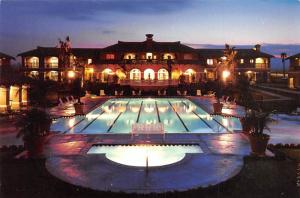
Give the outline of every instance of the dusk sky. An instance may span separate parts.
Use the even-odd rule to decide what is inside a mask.
[[[293,44],[292,48],[300,51],[300,0],[98,0],[23,0],[0,0],[0,50],[14,56],[21,52],[32,49],[38,46],[55,46],[59,38],[70,35],[73,47],[102,47],[115,43],[119,40],[128,41],[143,41],[146,33],[154,33],[154,40],[165,41],[180,41],[187,44],[207,44],[222,45],[226,43],[234,45],[257,44]]]

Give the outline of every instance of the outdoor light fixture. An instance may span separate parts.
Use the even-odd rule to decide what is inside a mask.
[[[226,70],[224,70],[222,74],[223,79],[225,82],[230,75],[230,71]]]
[[[68,78],[74,78],[75,76],[75,72],[73,71],[69,71],[68,74]]]

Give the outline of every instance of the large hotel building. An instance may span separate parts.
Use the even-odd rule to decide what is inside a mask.
[[[180,42],[159,42],[154,40],[152,34],[146,34],[146,40],[141,42],[129,42],[119,41],[115,44],[104,48],[71,48],[72,56],[70,62],[75,60],[81,64],[79,68],[77,63],[74,67],[64,67],[59,62],[59,57],[60,49],[56,47],[41,47],[25,52],[19,54],[22,59],[22,64],[25,74],[29,76],[37,76],[42,79],[49,79],[57,81],[66,81],[75,75],[81,75],[85,81],[91,81],[108,82],[114,80],[117,75],[119,83],[128,83],[148,81],[159,82],[178,83],[179,76],[184,76],[184,80],[188,82],[198,82],[201,80],[216,79],[216,67],[224,56],[224,49],[196,49],[183,44]],[[273,56],[261,51],[259,44],[250,49],[236,49],[237,53],[235,57],[236,66],[234,70],[235,75],[247,74],[254,81],[267,81],[270,68],[270,60]]]

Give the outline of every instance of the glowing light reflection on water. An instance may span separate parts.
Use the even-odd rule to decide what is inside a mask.
[[[117,163],[129,166],[145,167],[147,158],[148,158],[148,166],[151,167],[158,166],[162,166],[175,163],[182,160],[185,157],[186,153],[203,153],[202,149],[197,145],[115,145],[111,146],[105,145],[101,145],[99,146],[93,146],[88,152],[88,154],[105,154],[106,158]]]

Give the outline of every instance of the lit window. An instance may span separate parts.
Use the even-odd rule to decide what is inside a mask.
[[[144,70],[144,79],[147,80],[154,80],[155,76],[155,73],[153,69],[148,69]]]
[[[213,59],[207,59],[207,65],[213,65]]]
[[[138,69],[132,69],[130,72],[130,80],[141,80],[141,71]]]
[[[255,62],[259,64],[263,64],[264,63],[264,59],[262,58],[256,58]]]
[[[88,59],[88,64],[91,64],[92,63],[92,59]]]
[[[101,78],[102,82],[108,82],[110,77],[110,76],[114,74],[112,70],[108,68],[107,68],[103,70],[102,73]]]
[[[250,63],[254,63],[254,59],[250,59]]]
[[[38,77],[39,73],[38,71],[32,71],[29,73],[29,77],[34,77],[32,78]]]
[[[31,68],[38,68],[39,66],[39,58],[37,57],[30,57],[27,59],[26,57],[26,66],[30,67]]]
[[[244,64],[244,59],[240,59],[240,64]]]
[[[48,67],[51,68],[57,68],[58,66],[58,58],[56,57],[50,57],[48,64]]]
[[[169,78],[169,74],[167,70],[163,68],[163,69],[158,70],[158,80],[167,80]]]
[[[129,59],[127,60],[135,59],[135,54],[132,53],[128,53],[124,55],[124,59]]]
[[[146,53],[146,58],[148,59],[152,59],[153,55],[152,53]]]
[[[167,60],[168,59],[174,59],[174,54],[168,53],[166,53],[163,55],[163,59]]]
[[[106,54],[106,57],[104,57],[108,60],[112,60],[115,59],[115,55],[113,54]]]

